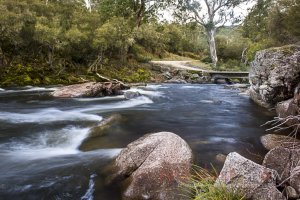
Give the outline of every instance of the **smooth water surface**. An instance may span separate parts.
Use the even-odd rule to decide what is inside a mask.
[[[15,89],[0,90],[0,199],[77,199],[88,200],[96,199],[112,200],[121,198],[120,191],[117,186],[105,186],[105,180],[106,172],[110,162],[126,145],[147,133],[166,131],[174,132],[186,140],[191,147],[197,164],[206,167],[213,165],[219,168],[220,166],[214,157],[218,154],[227,154],[234,151],[259,162],[265,152],[258,138],[266,132],[259,126],[272,118],[272,113],[257,106],[247,97],[239,95],[237,91],[229,90],[220,85],[167,85],[153,85],[131,89],[145,95],[136,99],[126,100],[122,96],[98,98],[57,99],[51,97],[49,93],[57,88],[40,88],[30,87]],[[118,113],[121,117],[98,137],[88,138],[90,128],[98,124],[104,119]]]

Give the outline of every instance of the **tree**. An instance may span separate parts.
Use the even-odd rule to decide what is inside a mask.
[[[243,24],[243,36],[251,39],[252,43],[248,49],[247,54],[248,60],[253,60],[256,52],[260,50],[268,48],[277,46],[281,46],[298,42],[300,38],[300,30],[299,26],[300,22],[300,16],[298,11],[300,7],[299,1],[291,0],[258,0],[256,4],[250,11]]]
[[[98,5],[100,12],[109,19],[110,18],[115,16],[118,17],[122,17],[128,19],[132,19],[133,22],[135,26],[139,28],[144,22],[148,22],[151,18],[155,18],[158,14],[158,11],[161,10],[167,6],[172,1],[170,0],[113,0],[115,1],[107,0],[102,0]]]
[[[272,4],[272,0],[258,0],[257,2],[250,11],[246,18],[245,19],[243,25],[243,33],[244,37],[250,38],[251,40],[255,42],[260,40],[266,37],[269,37],[270,34],[268,28],[268,18],[269,14],[271,11]]]
[[[203,2],[199,0],[180,0],[180,10],[186,12],[191,12],[188,15],[188,19],[196,22],[204,27],[206,33],[209,46],[210,54],[213,65],[216,68],[218,60],[216,49],[216,42],[215,38],[217,29],[223,26],[228,22],[232,22],[234,24],[238,22],[238,21],[235,15],[235,8],[245,2],[249,2],[249,0],[204,0]]]

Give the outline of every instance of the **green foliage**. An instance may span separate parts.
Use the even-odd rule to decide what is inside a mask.
[[[109,1],[111,0],[95,1],[91,11],[83,7],[82,1],[72,0],[59,1],[53,0],[46,1],[34,0],[0,0],[0,61],[1,83],[9,79],[5,84],[42,84],[65,83],[74,82],[65,76],[71,77],[86,73],[91,65],[97,61],[97,69],[111,67],[106,70],[119,71],[125,69],[123,73],[119,73],[118,77],[130,81],[146,80],[149,75],[143,73],[137,69],[134,73],[128,69],[131,62],[147,62],[154,58],[162,58],[167,52],[180,53],[196,57],[203,49],[199,42],[202,38],[199,34],[201,29],[194,24],[179,24],[158,22],[157,17],[158,11],[170,2],[168,1],[154,1],[151,7],[145,6],[145,2],[126,0]],[[21,71],[25,76],[19,76],[22,81],[12,77],[17,65],[33,67],[31,72]]]
[[[200,60],[203,61],[201,62],[208,64],[208,63],[212,63],[212,61],[210,57],[211,56],[206,56]]]
[[[253,60],[256,52],[263,49],[271,47],[282,46],[288,44],[292,44],[300,40],[300,17],[299,13],[300,5],[294,0],[259,0],[255,6],[254,6],[249,14],[246,19],[243,26],[244,36],[250,38],[253,44],[251,44],[247,54],[247,57],[249,61]]]
[[[159,26],[157,24],[153,23],[153,24],[142,25],[139,29],[135,30],[135,34],[136,40],[138,44],[144,47],[144,49],[154,54],[161,55],[165,51],[166,47],[166,43],[168,42],[168,38],[164,37],[166,36],[158,30]]]
[[[130,83],[139,82],[149,82],[150,80],[151,75],[150,70],[144,67],[139,64],[132,62],[134,63],[131,63],[127,66],[121,66],[117,67],[107,66],[103,67],[99,72],[105,76],[120,80],[126,82]]]
[[[240,60],[233,59],[229,59],[225,61],[223,60],[221,60],[218,65],[219,65],[219,70],[222,71],[248,71],[249,69],[247,65],[240,62]]]
[[[182,184],[182,187],[184,191],[184,193],[187,193],[189,198],[193,200],[244,200],[245,198],[242,192],[238,191],[237,189],[233,190],[221,185],[217,186],[215,184],[216,176],[204,169],[199,167],[195,167],[194,171],[193,169],[194,174],[186,183]]]
[[[131,28],[129,23],[126,19],[118,17],[113,17],[100,27],[96,30],[95,37],[93,42],[93,46],[100,51],[116,55],[119,55],[123,60],[126,55],[127,55],[128,49],[131,46],[135,43],[135,41],[132,34]]]
[[[273,42],[274,41],[270,40],[265,39],[267,40],[262,40],[258,42],[252,43],[249,48],[247,52],[247,56],[246,54],[247,60],[251,61],[254,60],[256,52],[273,46]]]
[[[216,40],[217,46],[217,54],[221,61],[226,61],[230,59],[233,60],[233,59],[241,61],[240,60],[242,59],[242,55],[244,51],[248,48],[250,43],[249,39],[243,37],[241,31],[239,27],[233,27],[229,28],[226,28],[220,29],[218,33],[217,34]]]
[[[77,77],[81,75],[85,76],[91,65],[95,63],[98,70],[105,69],[111,72],[111,77],[117,77],[126,81],[140,81],[147,80],[150,75],[139,70],[138,63],[145,63],[153,59],[162,59],[169,56],[175,58],[175,54],[211,63],[211,59],[208,58],[209,54],[205,28],[195,22],[173,23],[158,21],[159,11],[173,1],[167,0],[154,0],[152,6],[146,6],[145,1],[131,0],[95,0],[91,10],[84,8],[83,1],[73,0],[66,0],[62,1],[52,0],[45,1],[37,0],[0,0],[0,84],[9,85],[71,83],[81,80]],[[220,62],[219,68],[223,70],[228,69],[238,69],[243,70],[247,69],[244,64],[240,64],[241,60],[249,61],[253,60],[256,51],[269,47],[278,46],[299,41],[299,4],[294,0],[259,0],[257,4],[251,11],[243,25],[243,36],[239,27],[220,28],[217,34],[217,52]],[[246,52],[246,58],[241,56]],[[135,63],[133,68],[130,66]]]

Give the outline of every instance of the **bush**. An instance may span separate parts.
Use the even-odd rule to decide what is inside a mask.
[[[142,26],[138,29],[135,32],[135,39],[139,45],[143,46],[145,49],[155,54],[161,54],[165,51],[166,47],[167,40],[162,33],[161,33],[157,30],[158,26],[155,24],[148,24]]]
[[[266,40],[261,40],[260,42],[252,43],[247,51],[246,56],[247,60],[249,61],[253,61],[255,57],[256,52],[261,50],[266,49],[270,47],[274,46],[274,41],[268,39]]]
[[[146,63],[150,61],[151,61],[151,59],[155,56],[153,55],[149,52],[142,46],[138,44],[134,44],[130,50],[130,53],[132,53],[134,58],[135,59],[137,59],[135,60],[142,63]]]
[[[217,36],[216,40],[217,46],[217,53],[219,58],[225,60],[230,60],[228,59],[235,60],[241,60],[243,52],[248,48],[249,44],[249,40],[242,38],[230,38],[223,36]]]
[[[207,56],[202,59],[200,60],[203,62],[209,64],[207,63],[212,63],[212,61],[210,57],[208,56]]]

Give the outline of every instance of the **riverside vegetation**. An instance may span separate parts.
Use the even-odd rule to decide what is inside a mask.
[[[154,59],[178,59],[178,55],[209,63],[211,60],[204,27],[193,21],[186,21],[183,14],[178,11],[174,22],[160,20],[161,10],[169,7],[173,8],[172,1],[152,1],[153,6],[147,7],[144,1],[112,1],[106,0],[100,1],[96,0],[90,1],[90,6],[86,7],[84,1],[78,0],[57,1],[53,0],[42,1],[38,0],[0,0],[0,86],[68,84],[97,79],[92,72],[97,71],[101,74],[127,82],[147,82],[151,80],[151,70],[147,67],[147,62]],[[299,4],[292,0],[259,0],[250,12],[243,24],[218,28],[216,35],[216,49],[219,60],[217,68],[223,70],[247,70],[247,65],[254,57],[256,51],[269,47],[292,43],[299,39],[299,11]],[[175,7],[175,11],[181,10]]]

